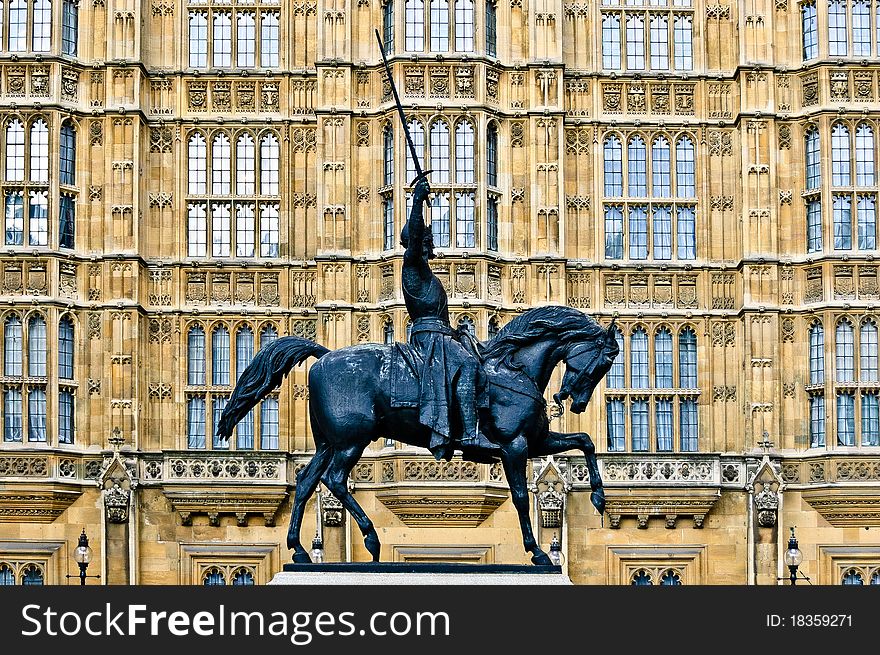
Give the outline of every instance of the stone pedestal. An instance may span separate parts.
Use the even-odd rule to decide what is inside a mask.
[[[274,585],[499,585],[572,585],[571,581],[559,566],[428,563],[346,563],[300,564],[289,563],[268,583]]]

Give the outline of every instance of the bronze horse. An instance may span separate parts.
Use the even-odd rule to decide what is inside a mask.
[[[611,325],[606,329],[580,311],[564,306],[545,306],[529,310],[508,323],[483,349],[484,364],[490,387],[490,406],[479,427],[498,448],[490,451],[464,453],[464,458],[482,461],[501,459],[519,518],[525,550],[531,552],[533,564],[549,565],[551,561],[535,540],[530,523],[526,469],[527,459],[577,449],[583,451],[590,476],[593,504],[600,513],[604,512],[605,500],[593,442],[587,433],[558,433],[550,430],[543,393],[558,362],[566,362],[561,390],[553,397],[558,404],[570,397],[572,412],[583,412],[595,388],[611,366],[619,350]],[[283,337],[260,350],[240,378],[217,426],[217,436],[228,440],[236,423],[255,405],[277,387],[292,368],[311,356],[318,358],[308,374],[310,416],[316,451],[311,461],[298,475],[287,541],[295,562],[311,561],[300,541],[300,530],[306,502],[321,481],[338,498],[357,523],[374,561],[379,561],[380,542],[373,524],[346,487],[347,478],[370,441],[384,437],[423,447],[427,447],[430,432],[418,422],[418,408],[391,406],[392,346],[373,344],[354,345],[334,351],[300,337]]]

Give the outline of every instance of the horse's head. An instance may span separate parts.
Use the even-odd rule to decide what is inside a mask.
[[[587,340],[573,343],[564,357],[566,369],[560,391],[554,397],[558,404],[567,398],[572,398],[571,411],[575,413],[581,413],[585,410],[595,388],[610,369],[620,351],[614,329],[614,319],[606,330],[604,334]]]

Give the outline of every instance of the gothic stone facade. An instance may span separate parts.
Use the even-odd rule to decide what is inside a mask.
[[[876,132],[879,118],[876,0],[836,2],[659,0],[648,2],[541,0],[227,0],[13,0],[4,4],[0,75],[5,242],[0,252],[4,438],[0,445],[0,580],[65,583],[77,537],[84,527],[97,556],[91,570],[108,583],[266,582],[290,556],[284,544],[292,483],[311,453],[305,370],[297,368],[224,450],[211,443],[212,425],[240,370],[263,338],[296,333],[335,348],[353,343],[406,338],[397,235],[404,219],[412,168],[372,30],[380,28],[419,152],[432,170],[432,216],[440,256],[433,264],[448,289],[453,320],[473,327],[482,340],[528,307],[554,302],[579,307],[605,324],[617,315],[624,356],[583,415],[554,418],[554,430],[587,430],[597,441],[610,504],[603,519],[589,505],[588,478],[578,453],[531,463],[536,526],[543,545],[558,533],[575,583],[776,584],[789,527],[796,525],[806,574],[819,583],[880,580],[880,455],[877,404]],[[499,467],[434,460],[397,444],[375,443],[351,475],[356,497],[379,526],[384,560],[525,562],[516,517]],[[330,498],[324,500],[322,526],[328,561],[367,559],[359,533]],[[316,530],[315,506],[310,504],[302,536]]]

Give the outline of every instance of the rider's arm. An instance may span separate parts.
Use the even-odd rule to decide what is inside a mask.
[[[421,265],[427,267],[427,262],[423,260],[422,245],[425,234],[424,207],[429,191],[428,183],[424,178],[420,178],[415,186],[411,211],[406,226],[408,242],[404,257],[404,264]]]

